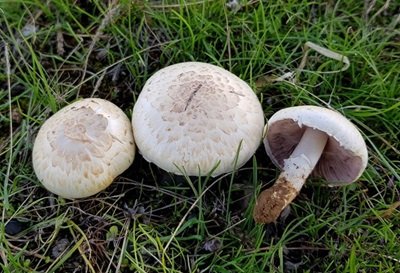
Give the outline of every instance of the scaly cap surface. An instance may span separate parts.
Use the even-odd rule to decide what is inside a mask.
[[[100,99],[91,98],[78,101],[63,108],[48,119],[40,129],[35,140],[32,157],[34,170],[41,183],[50,191],[66,198],[80,198],[89,196],[97,193],[109,186],[116,176],[120,174],[130,166],[133,161],[135,153],[135,146],[130,121],[120,108],[110,102]]]
[[[242,166],[254,153],[261,141],[264,122],[262,107],[257,97],[249,86],[242,80],[233,74],[215,65],[197,62],[187,62],[169,66],[160,70],[149,78],[139,96],[133,110],[132,122],[135,140],[139,150],[145,159],[154,163],[166,171],[181,175],[183,170],[188,175],[206,175],[219,163],[218,168],[213,172],[213,176],[232,171],[234,167],[234,162],[238,151],[237,167]]]

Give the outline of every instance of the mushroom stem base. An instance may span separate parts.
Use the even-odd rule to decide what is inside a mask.
[[[287,181],[285,177],[281,175],[276,182],[272,187],[265,190],[258,196],[257,201],[255,207],[253,211],[253,217],[256,223],[270,223],[275,222],[285,207],[289,205],[298,194],[300,192],[294,187],[293,187],[291,182]]]
[[[319,130],[315,130],[311,128],[307,128],[304,133],[300,141],[289,158],[285,160],[283,170],[276,182],[272,187],[262,192],[258,198],[253,213],[254,220],[258,223],[268,223],[275,222],[284,208],[291,203],[298,194],[307,178],[311,173],[316,165],[323,151],[328,139],[327,135]]]

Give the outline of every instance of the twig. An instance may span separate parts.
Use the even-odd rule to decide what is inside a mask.
[[[117,4],[118,0],[113,0],[111,4],[110,3],[110,8],[105,15],[92,40],[87,53],[86,58],[84,63],[83,72],[79,86],[84,82],[86,74],[89,61],[89,58],[93,50],[95,45],[98,41],[103,32],[106,27],[114,18],[118,13],[119,11],[120,6],[121,5]],[[79,88],[76,96],[79,97],[80,90]]]
[[[61,25],[59,21],[58,20],[58,15],[57,17],[57,22],[56,26],[57,30],[56,38],[57,44],[57,54],[61,56],[64,55],[65,51],[64,46],[64,38]]]
[[[201,0],[203,1],[189,2],[183,1],[182,3],[176,4],[150,4],[149,7],[153,9],[168,9],[179,8],[183,6],[185,7],[197,5],[205,4],[209,2],[212,2],[212,0]]]
[[[50,257],[45,256],[32,251],[28,251],[22,248],[16,246],[8,242],[9,247],[15,250],[24,252],[24,255],[29,256],[33,256],[42,260],[47,261],[45,262],[50,262],[52,261]]]
[[[101,74],[97,81],[91,94],[91,97],[95,96],[94,95],[98,90],[106,73],[107,71],[108,70],[104,70]]]
[[[300,247],[285,247],[285,249],[290,250],[303,250],[320,251],[328,251],[331,249],[324,247],[317,247],[304,246]],[[256,249],[244,249],[245,252],[251,253],[255,253],[261,251],[268,251],[272,249],[274,247],[270,246],[266,246],[268,247],[263,247]]]

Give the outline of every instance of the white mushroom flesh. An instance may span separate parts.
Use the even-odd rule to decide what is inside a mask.
[[[282,172],[280,176],[291,182],[293,187],[299,192],[302,187],[306,179],[311,173],[319,160],[326,144],[328,137],[325,133],[311,128],[307,128],[304,133],[300,141],[288,159],[284,160],[284,166]]]

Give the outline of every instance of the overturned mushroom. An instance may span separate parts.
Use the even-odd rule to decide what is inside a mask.
[[[41,127],[35,140],[32,156],[33,166],[37,177],[48,190],[65,198],[80,198],[89,196],[97,193],[109,186],[116,176],[120,174],[130,166],[134,159],[135,149],[131,125],[129,120],[122,110],[110,102],[100,99],[89,98],[68,105],[49,118]]]
[[[164,170],[177,174],[198,175],[206,175],[211,172],[213,177],[233,170],[235,166],[240,167],[252,156],[261,142],[264,122],[262,107],[257,97],[249,86],[242,80],[233,74],[219,67],[209,64],[197,62],[187,62],[169,66],[156,72],[146,83],[138,98],[133,110],[132,121],[135,140],[140,152],[146,160],[154,163]]]
[[[307,178],[311,173],[315,176],[324,178],[330,186],[334,186],[352,183],[360,177],[367,164],[367,150],[365,142],[357,129],[352,123],[339,113],[325,108],[314,106],[298,106],[280,110],[272,116],[268,123],[268,130],[264,142],[267,153],[276,166],[281,167],[282,171],[275,184],[270,188],[265,190],[259,195],[253,213],[254,220],[259,223],[267,223],[274,222],[279,216],[282,211],[298,194]]]

